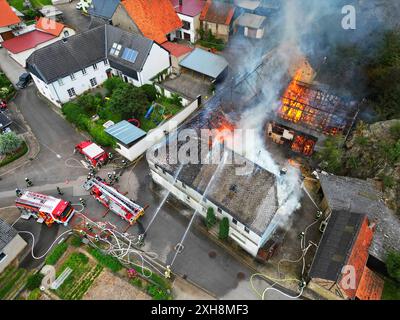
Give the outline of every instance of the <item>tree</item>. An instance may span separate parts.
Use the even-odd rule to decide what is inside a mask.
[[[388,254],[386,262],[387,269],[390,276],[397,280],[399,283],[400,281],[400,252],[390,251]]]
[[[210,208],[207,209],[206,225],[208,229],[210,229],[214,226],[217,221],[216,220],[216,216],[214,212],[214,209],[210,207]]]
[[[121,115],[123,119],[128,119],[133,117],[137,118],[145,114],[146,110],[150,103],[147,96],[145,92],[139,88],[129,85],[117,88],[112,95],[109,104],[111,112],[117,113]]]
[[[117,77],[111,77],[105,81],[103,85],[106,90],[106,94],[107,96],[111,96],[116,89],[122,87],[126,85],[124,81],[121,78]]]
[[[42,280],[44,276],[44,275],[40,273],[38,273],[31,275],[27,280],[26,287],[27,289],[32,291],[33,290],[40,287]]]
[[[219,230],[219,238],[222,240],[224,240],[228,238],[229,234],[229,221],[227,217],[225,217],[220,221]]]
[[[327,138],[322,149],[314,157],[321,162],[320,164],[321,168],[328,171],[332,173],[339,174],[343,166],[343,148],[342,150],[343,136],[335,136]]]
[[[4,155],[11,154],[17,150],[22,144],[23,140],[19,137],[13,132],[11,132],[0,135],[0,154]]]

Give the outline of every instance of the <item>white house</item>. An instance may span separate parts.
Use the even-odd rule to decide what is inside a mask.
[[[200,15],[206,3],[206,0],[171,0],[172,5],[173,5],[175,10],[184,25],[178,30],[175,33],[176,38],[181,39],[187,40],[193,43],[197,41],[199,38],[198,30],[200,29]]]
[[[173,141],[170,135],[168,147],[164,144],[152,152],[147,152],[147,159],[153,181],[170,191],[175,197],[189,206],[201,216],[206,217],[208,208],[213,208],[218,220],[227,217],[230,224],[229,235],[237,244],[254,257],[259,255],[260,250],[269,250],[265,246],[268,241],[272,239],[278,227],[274,222],[278,209],[277,184],[279,178],[270,172],[263,169],[238,154],[231,152],[227,158],[234,157],[238,162],[227,161],[219,165],[206,163],[207,152],[201,152],[199,147],[200,164],[175,164],[169,150],[179,150],[179,146],[182,142]],[[248,173],[240,172],[236,169],[245,167],[249,168]]]
[[[137,86],[151,83],[154,77],[165,70],[169,71],[171,66],[169,52],[153,41],[137,34],[130,33],[109,25],[103,25],[87,31],[56,42],[33,53],[27,61],[27,68],[32,75],[34,81],[39,91],[52,102],[58,106],[101,84],[108,78],[114,76],[119,76],[125,81]]]

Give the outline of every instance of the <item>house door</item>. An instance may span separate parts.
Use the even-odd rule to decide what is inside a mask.
[[[113,70],[109,69],[107,71],[106,69],[107,78],[111,78],[112,76],[112,71]]]
[[[125,76],[123,78],[126,83],[128,83],[128,79],[127,76],[123,75]]]
[[[184,39],[188,41],[191,41],[191,35],[190,34],[185,32],[184,35]]]

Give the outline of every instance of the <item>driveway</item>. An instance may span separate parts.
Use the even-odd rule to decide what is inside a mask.
[[[6,49],[1,47],[0,52],[0,68],[7,76],[11,82],[15,85],[18,81],[19,77],[22,73],[26,72],[24,68],[23,68],[11,58],[8,54]]]
[[[87,30],[89,26],[90,22],[90,17],[85,15],[81,13],[81,11],[75,8],[78,1],[73,1],[70,3],[60,4],[56,5],[57,8],[63,12],[63,23],[73,28],[75,31],[80,32]]]

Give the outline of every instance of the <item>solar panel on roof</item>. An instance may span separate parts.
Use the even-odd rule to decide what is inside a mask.
[[[129,48],[125,48],[123,52],[122,57],[123,59],[133,63],[135,62],[138,55],[138,52],[134,50]]]

